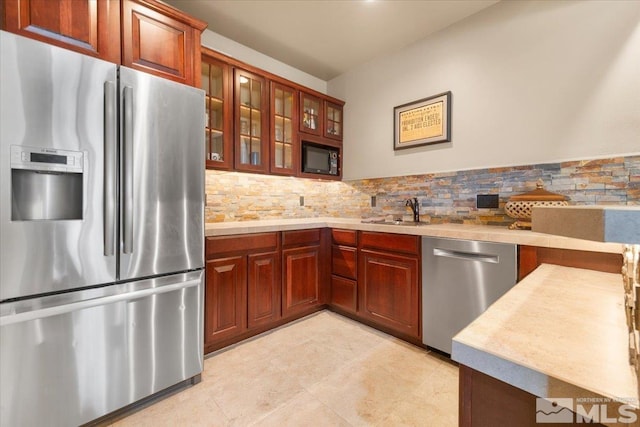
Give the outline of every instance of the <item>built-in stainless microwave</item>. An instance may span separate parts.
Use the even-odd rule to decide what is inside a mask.
[[[339,152],[338,148],[310,143],[303,141],[302,144],[302,172],[308,173],[337,176],[339,173],[338,161],[339,157]]]

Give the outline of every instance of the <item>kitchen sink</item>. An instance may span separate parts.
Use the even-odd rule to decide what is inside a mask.
[[[402,221],[371,221],[364,220],[360,221],[363,223],[374,224],[387,225],[406,226],[411,227],[429,225],[429,223],[428,222],[424,222]]]

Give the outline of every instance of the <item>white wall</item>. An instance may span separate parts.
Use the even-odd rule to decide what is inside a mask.
[[[345,101],[344,179],[392,176],[561,161],[640,153],[640,1],[503,1],[489,8],[392,55],[376,59],[330,81],[327,93]],[[452,142],[393,152],[393,106],[452,90]]]
[[[327,82],[304,72],[234,41],[210,30],[205,30],[202,35],[201,43],[202,45],[231,57],[289,80],[322,93],[327,93]]]

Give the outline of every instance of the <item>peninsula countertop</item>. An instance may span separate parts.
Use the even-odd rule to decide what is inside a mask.
[[[599,398],[617,400],[638,408],[638,390],[635,372],[628,360],[628,336],[624,307],[624,294],[621,275],[574,268],[543,264],[515,286],[472,323],[454,337],[452,357],[455,361],[540,397],[561,398]]]
[[[562,237],[522,230],[510,230],[506,227],[481,225],[450,224],[399,225],[376,223],[363,223],[360,219],[344,218],[321,217],[319,218],[306,218],[207,223],[205,225],[205,237],[280,231],[320,228],[326,227],[356,230],[438,237],[474,240],[565,249],[612,253],[622,253],[622,245],[613,243],[603,243],[571,238]]]

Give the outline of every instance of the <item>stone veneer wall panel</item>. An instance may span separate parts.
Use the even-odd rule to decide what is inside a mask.
[[[382,216],[411,218],[409,209],[404,206],[406,198],[419,197],[422,218],[433,223],[445,222],[494,225],[505,225],[514,221],[504,213],[504,205],[511,195],[533,190],[538,179],[544,180],[546,189],[568,196],[571,204],[586,205],[601,204],[640,205],[640,155],[604,159],[485,169],[340,182],[215,171],[207,171],[205,215],[207,222],[236,221],[260,219],[319,217],[320,216],[357,218]],[[476,194],[500,194],[500,205],[498,209],[476,209]],[[371,196],[376,196],[376,207],[370,207]],[[304,206],[300,206],[300,196],[304,196]]]

